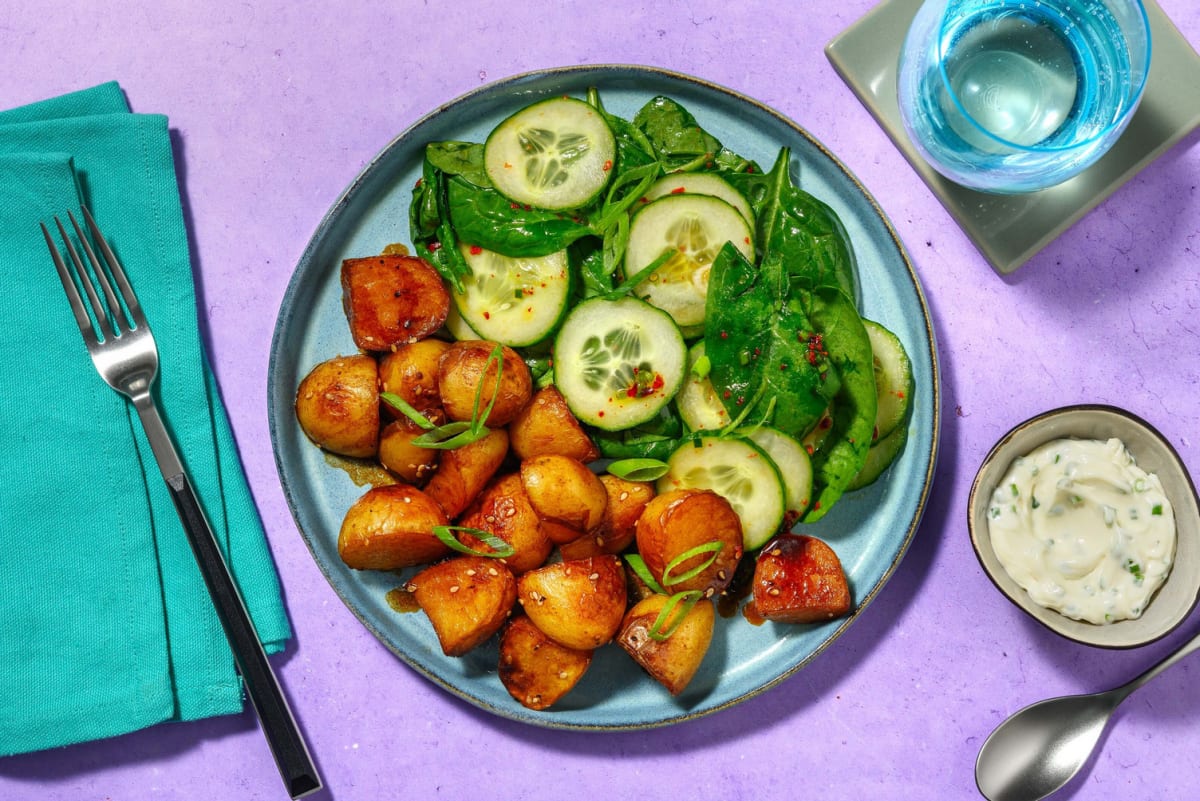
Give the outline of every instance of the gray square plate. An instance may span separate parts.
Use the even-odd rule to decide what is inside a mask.
[[[943,178],[918,156],[904,130],[897,105],[896,70],[903,37],[923,0],[886,0],[825,47],[828,59],[998,273],[1007,274],[1016,270],[1080,218],[1200,124],[1200,58],[1153,0],[1145,0],[1153,44],[1152,64],[1145,95],[1128,128],[1111,150],[1088,170],[1063,184],[1042,191],[1020,195],[994,195],[968,189]]]

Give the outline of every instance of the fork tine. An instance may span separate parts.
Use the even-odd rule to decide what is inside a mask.
[[[64,290],[78,326],[85,341],[89,348],[99,344],[92,321],[88,314],[82,297],[72,278],[71,273],[45,224],[40,225]],[[61,231],[62,227],[60,222],[55,218]]]
[[[132,324],[139,327],[148,327],[136,295],[119,260],[100,231],[97,224],[88,208],[85,204],[81,209],[86,222],[92,234],[92,238],[102,253],[109,267],[125,305],[132,317]]]
[[[92,272],[104,295],[111,322],[118,333],[123,329],[130,329],[134,327],[129,315],[125,313],[124,309],[114,291],[103,261],[97,255],[91,242],[91,238],[85,234],[73,214],[68,211],[68,217],[84,252],[92,268]],[[96,230],[96,240],[103,242],[103,239]],[[107,265],[111,268],[111,262]],[[111,253],[111,249],[106,252]]]
[[[88,271],[60,219],[56,216],[55,221],[67,253],[75,269],[75,274],[83,288],[91,307],[92,312],[105,342],[116,337],[110,323],[106,310],[97,293]]]

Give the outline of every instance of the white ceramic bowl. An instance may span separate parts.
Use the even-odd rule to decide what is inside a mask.
[[[1187,618],[1200,597],[1200,514],[1195,487],[1181,459],[1170,443],[1145,420],[1118,408],[1099,405],[1076,405],[1048,411],[1020,424],[1000,439],[984,460],[973,483],[968,502],[968,525],[972,543],[983,569],[1001,592],[1036,620],[1064,637],[1089,645],[1110,648],[1129,648],[1144,645],[1165,636]],[[1175,562],[1167,578],[1139,618],[1101,625],[1075,620],[1035,603],[1025,590],[1010,577],[994,553],[989,537],[987,510],[994,490],[1015,459],[1054,439],[1068,438],[1105,440],[1114,437],[1123,441],[1139,467],[1158,476],[1175,513],[1177,536]]]

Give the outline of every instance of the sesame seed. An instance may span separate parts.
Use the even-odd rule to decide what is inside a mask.
[[[460,585],[454,585],[449,588],[449,592],[453,594],[453,593],[457,593],[460,589]]]
[[[593,582],[598,580],[599,578],[599,574],[598,572],[594,572],[588,576],[589,580],[593,581]]]
[[[768,591],[768,595],[773,596],[778,596],[781,594],[781,590],[777,587],[771,587]]]

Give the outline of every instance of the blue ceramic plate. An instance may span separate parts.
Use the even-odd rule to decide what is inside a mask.
[[[398,614],[389,607],[384,595],[400,583],[394,574],[351,571],[340,562],[335,545],[343,513],[364,490],[331,466],[298,428],[293,411],[294,393],[302,377],[319,361],[355,351],[343,313],[338,269],[343,259],[377,253],[389,242],[409,242],[407,211],[427,142],[452,139],[479,141],[503,118],[539,97],[564,94],[579,96],[596,86],[607,109],[628,119],[650,98],[662,94],[679,101],[726,146],[769,167],[784,144],[791,147],[801,186],[836,209],[848,230],[858,261],[863,313],[897,333],[912,357],[916,388],[909,443],[889,472],[872,487],[846,496],[820,523],[805,528],[829,541],[841,557],[859,609],[874,599],[894,571],[915,532],[928,496],[938,442],[938,369],[930,317],[920,286],[898,237],[871,196],[833,155],[794,122],[753,100],[695,78],[656,69],[627,66],[589,66],[526,74],[480,88],[422,119],[387,146],[353,182],[324,218],[304,253],[283,299],[272,346],[270,369],[270,425],[281,482],[300,530],[330,584],[363,623],[407,664],[451,692],[494,714],[547,727],[590,729],[643,728],[673,723],[724,709],[773,686],[806,665],[855,621],[853,616],[819,625],[752,625],[739,615],[719,620],[712,646],[698,674],[679,698],[673,698],[615,646],[601,648],[582,682],[552,710],[534,713],[514,702],[497,678],[495,643],[462,658],[444,658],[427,619],[422,614]]]

